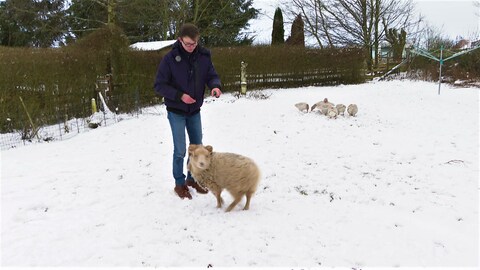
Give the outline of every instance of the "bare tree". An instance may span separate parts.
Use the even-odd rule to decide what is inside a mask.
[[[407,33],[417,22],[413,17],[414,6],[412,0],[406,0],[402,1],[394,0],[292,0],[291,10],[289,12],[290,15],[301,13],[305,22],[305,31],[308,36],[313,37],[321,48],[326,46],[330,47],[337,46],[360,46],[364,48],[369,69],[373,67],[372,55],[378,55],[380,41],[385,39],[385,34],[387,30],[391,28],[398,29],[404,29]]]
[[[480,16],[480,0],[478,0],[474,2],[474,6],[476,7],[476,13],[475,13],[479,18]]]
[[[473,3],[476,9],[476,13],[475,11],[476,16],[480,18],[480,0],[477,0]],[[472,34],[472,39],[474,39],[478,40],[480,37],[480,25],[479,23],[479,28],[477,28],[476,32]]]
[[[113,25],[116,21],[116,9],[117,1],[115,0],[95,0],[91,1],[94,2],[103,7],[107,10],[107,24]]]

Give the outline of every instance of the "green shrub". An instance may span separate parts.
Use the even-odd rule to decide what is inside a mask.
[[[44,49],[0,47],[0,111],[2,116],[0,120],[0,132],[5,133],[14,130],[26,130],[31,129],[25,110],[18,97],[22,97],[28,112],[31,116],[35,126],[52,124],[76,117],[81,118],[89,116],[92,112],[89,108],[90,100],[97,97],[97,92],[104,87],[96,82],[107,75],[111,77],[111,90],[106,95],[110,109],[120,112],[130,112],[138,108],[158,103],[158,98],[152,90],[159,62],[166,51],[142,51],[130,50],[125,37],[120,29],[113,27],[106,27],[93,33],[76,43],[66,47]],[[248,90],[267,88],[296,87],[311,85],[329,85],[355,83],[360,83],[364,81],[363,71],[364,63],[362,51],[358,49],[341,49],[323,50],[284,46],[260,46],[253,47],[212,48],[212,59],[224,86],[223,92],[240,91],[240,64],[243,60],[248,63],[247,74]]]

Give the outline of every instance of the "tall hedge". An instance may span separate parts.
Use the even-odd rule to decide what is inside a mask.
[[[148,54],[136,52],[134,57],[128,47],[128,42],[121,30],[115,27],[106,27],[95,32],[71,46],[58,48],[40,49],[0,47],[0,111],[0,132],[7,132],[17,129],[27,121],[27,112],[31,115],[32,119],[36,126],[53,123],[60,118],[84,117],[90,114],[90,110],[86,109],[82,104],[89,104],[91,98],[97,98],[97,79],[108,74],[112,75],[116,93],[124,95],[128,93],[132,98],[124,100],[118,111],[129,111],[135,103],[135,96],[140,96],[135,92],[138,82],[152,86],[152,73],[161,56],[157,53]],[[20,96],[25,104],[26,112],[20,101]],[[115,102],[115,97],[111,97],[111,102]],[[156,59],[152,59],[155,55],[159,55]]]
[[[142,51],[130,50],[122,31],[117,28],[106,27],[67,47],[42,49],[0,47],[0,129],[2,133],[24,128],[28,121],[25,110],[19,99],[21,97],[36,126],[55,123],[60,118],[86,117],[91,113],[88,107],[90,99],[97,97],[97,80],[107,74],[111,75],[113,88],[108,97],[108,105],[119,112],[129,112],[141,106],[155,104],[158,100],[153,91],[153,85],[158,65],[165,51]],[[247,71],[248,89],[291,87],[311,85],[327,85],[364,82],[362,52],[358,49],[320,50],[281,46],[277,47],[264,46],[254,47],[246,47],[212,48],[212,59],[224,85],[223,91],[238,91],[240,87],[240,64],[243,60],[248,63]]]
[[[227,91],[239,91],[240,63],[243,61],[247,63],[247,77],[248,89],[296,87],[314,85],[330,85],[360,83],[364,82],[364,62],[362,50],[356,48],[340,49],[311,49],[294,46],[280,46],[276,47],[264,46],[252,47],[217,48],[212,51],[214,63],[217,70]]]

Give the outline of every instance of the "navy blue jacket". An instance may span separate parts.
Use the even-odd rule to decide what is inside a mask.
[[[198,45],[192,53],[186,52],[178,40],[174,44],[172,50],[163,57],[159,65],[154,86],[155,92],[164,97],[165,103],[167,110],[187,115],[191,115],[197,113],[202,105],[204,100],[205,90],[205,85],[212,89],[217,87],[221,89],[221,83],[219,77],[214,68],[209,50]],[[186,104],[180,99],[184,92],[197,101],[192,104]]]

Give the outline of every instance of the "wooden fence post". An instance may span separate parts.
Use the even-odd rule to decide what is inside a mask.
[[[23,100],[21,96],[19,96],[19,98],[28,117],[30,123],[32,127],[33,134],[31,135],[34,135],[40,140],[38,133],[38,131],[34,124],[32,119],[29,113]]]
[[[243,61],[241,63],[241,93],[242,95],[246,95],[247,87],[246,72],[246,68],[248,64]]]
[[[91,104],[92,114],[94,114],[98,111],[97,108],[96,102],[95,98],[92,98],[91,100]]]

